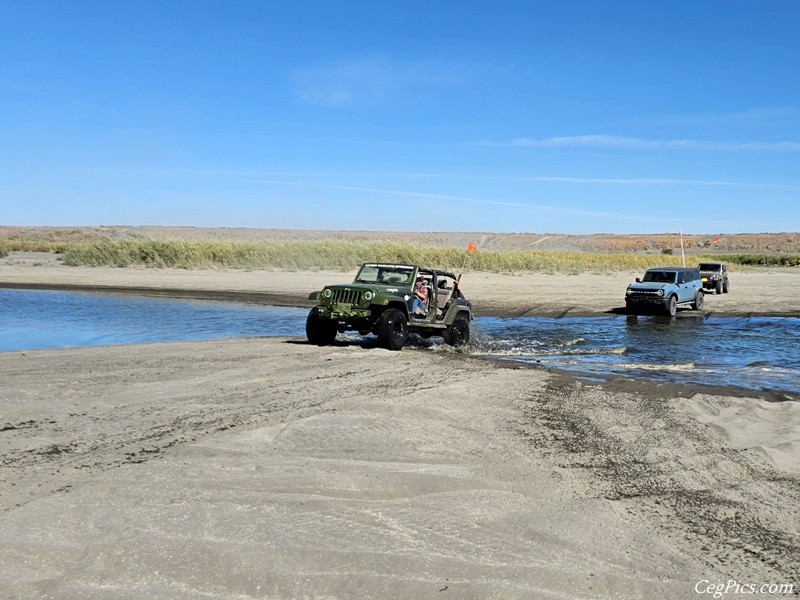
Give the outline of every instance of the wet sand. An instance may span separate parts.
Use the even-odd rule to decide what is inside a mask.
[[[614,379],[601,383],[575,376],[494,362],[451,350],[409,348],[397,353],[353,342],[320,349],[300,339],[253,338],[0,353],[0,598],[697,598],[697,589],[724,583],[800,585],[800,404],[752,392]],[[0,265],[0,280],[11,286],[18,266],[27,283],[132,287],[242,293],[313,289],[331,274],[181,273],[68,269],[60,265]],[[469,277],[474,302],[509,312],[556,310],[556,292],[526,294],[524,284],[558,283],[563,296],[578,298],[583,277],[555,276],[488,278]],[[707,297],[707,311],[717,299],[751,312],[742,288],[769,284],[761,272],[736,274],[730,295]],[[793,304],[798,287],[795,273],[779,271],[769,306],[776,311]],[[574,304],[599,313],[614,309],[596,300]],[[601,293],[619,299],[618,288]]]
[[[60,264],[54,254],[16,252],[0,260],[0,287],[14,287],[75,290],[85,290],[243,301],[294,306],[310,306],[308,294],[330,283],[349,283],[356,272],[314,271],[310,272],[156,269],[69,267]],[[511,316],[532,315],[558,317],[567,315],[584,316],[623,312],[625,287],[643,274],[638,272],[570,275],[558,274],[522,274],[514,275],[466,272],[461,280],[464,293],[473,302],[476,314],[482,316]],[[775,268],[731,273],[731,293],[719,295],[712,293],[706,294],[704,314],[800,316],[800,304],[797,299],[800,288],[800,269]]]

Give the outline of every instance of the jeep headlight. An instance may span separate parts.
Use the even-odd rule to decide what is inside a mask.
[[[372,291],[367,291],[363,294],[363,298],[367,301],[371,301],[373,299],[374,295]]]
[[[664,291],[663,289],[659,289],[657,292],[658,297],[659,296],[663,296],[664,295]]]
[[[329,289],[327,288],[323,290],[322,295],[325,298],[330,298],[332,295],[332,291]]]

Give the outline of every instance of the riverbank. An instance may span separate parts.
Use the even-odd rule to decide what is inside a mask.
[[[3,353],[0,357],[3,413],[0,422],[0,594],[5,597],[112,598],[294,598],[298,597],[609,598],[695,597],[698,582],[792,583],[800,569],[800,518],[796,511],[800,470],[800,404],[720,395],[690,387],[620,380],[602,384],[443,351],[409,349],[398,353],[348,343],[320,349],[298,339],[268,338]]]
[[[37,289],[93,290],[166,296],[245,301],[292,306],[309,306],[308,293],[330,283],[345,283],[351,281],[354,273],[326,271],[301,272],[215,270],[142,269],[99,267],[68,267],[59,263],[57,255],[46,253],[15,252],[0,261],[0,287],[22,287]],[[624,307],[624,290],[640,273],[623,273],[568,275],[529,274],[509,275],[466,272],[462,280],[462,289],[474,305],[476,314],[483,316],[513,316],[530,315],[556,317],[565,315],[586,316],[623,312]],[[800,316],[800,306],[796,301],[800,288],[800,268],[771,268],[731,273],[731,294],[707,294],[704,312],[732,316]]]

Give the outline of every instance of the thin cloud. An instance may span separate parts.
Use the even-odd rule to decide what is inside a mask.
[[[640,216],[624,213],[616,213],[578,209],[568,207],[471,197],[467,196],[432,193],[382,188],[377,188],[320,183],[269,179],[244,179],[240,181],[249,181],[253,183],[294,186],[376,194],[413,198],[459,202],[536,210],[591,217],[611,218],[619,220],[641,222],[662,222],[664,218]]]
[[[774,184],[713,180],[676,179],[666,178],[590,178],[572,177],[543,176],[524,178],[528,181],[543,182],[611,185],[684,185],[711,186],[746,187],[795,187]]]
[[[295,71],[291,74],[293,92],[302,102],[312,105],[333,108],[367,107],[392,102],[407,102],[432,91],[457,87],[465,83],[465,67],[459,64],[437,61],[397,62],[378,57],[361,60],[348,61]]]
[[[784,151],[793,152],[800,151],[800,142],[787,141],[769,142],[727,142],[687,139],[665,140],[649,140],[641,138],[620,136],[591,134],[575,136],[560,136],[540,139],[524,138],[519,138],[504,142],[485,142],[480,145],[520,147],[555,148],[566,148],[571,147],[651,150],[690,150],[713,151]]]
[[[170,175],[183,175],[243,181],[272,181],[274,177],[331,178],[386,178],[432,180],[477,180],[507,182],[558,183],[586,185],[613,185],[686,186],[755,187],[796,189],[796,185],[720,180],[705,180],[670,178],[613,178],[550,176],[535,176],[523,177],[456,173],[369,172],[287,171],[250,171],[182,168],[154,168],[150,169],[132,168],[104,168],[88,168],[92,172],[148,173]],[[307,182],[294,182],[299,185],[329,185]]]
[[[38,93],[38,91],[28,86],[9,79],[0,79],[0,87],[8,89],[16,92],[29,93]]]
[[[710,125],[736,127],[743,125],[780,125],[795,124],[800,122],[800,108],[792,106],[764,106],[760,107],[752,107],[738,112],[724,113],[681,113],[653,114],[628,117],[620,120],[629,126],[651,126],[655,124],[663,126],[683,127],[687,126]]]

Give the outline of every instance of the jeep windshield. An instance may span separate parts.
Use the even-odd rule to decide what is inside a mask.
[[[644,276],[643,282],[671,283],[675,283],[676,279],[676,273],[672,271],[647,271]]]
[[[411,285],[412,278],[414,273],[414,267],[410,266],[390,265],[367,264],[362,266],[353,283],[371,283],[383,285]]]
[[[698,268],[702,271],[717,271],[721,270],[722,265],[718,263],[701,263]]]

